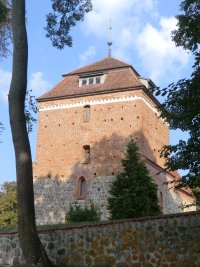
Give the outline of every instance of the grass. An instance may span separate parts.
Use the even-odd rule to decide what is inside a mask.
[[[54,267],[88,267],[85,265],[72,265],[61,264],[57,265],[54,265]],[[111,267],[108,265],[99,265],[97,266],[92,266],[95,267]],[[15,267],[27,267],[27,265],[15,265]],[[11,265],[0,265],[0,267],[8,267]]]
[[[40,230],[62,229],[66,227],[66,226],[70,227],[68,226],[73,226],[83,224],[93,224],[96,222],[90,222],[86,221],[84,222],[69,222],[57,224],[41,225],[37,225],[37,229]],[[0,227],[0,233],[14,233],[18,231],[17,226],[18,225],[11,225],[4,227]],[[2,267],[1,265],[0,267]]]
[[[38,225],[37,228],[39,230],[53,229],[57,228],[60,229],[66,226],[67,225],[69,224],[52,224],[50,225]],[[4,227],[0,227],[0,233],[9,233],[16,232],[18,231],[17,226],[18,225],[11,225]]]

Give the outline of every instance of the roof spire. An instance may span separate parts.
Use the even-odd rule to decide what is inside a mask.
[[[109,34],[110,38],[108,39],[110,39],[107,43],[109,47],[108,52],[108,57],[111,57],[111,49],[112,43],[111,39],[112,27],[112,23],[111,25],[112,21],[110,19],[110,23],[108,28],[109,30]]]

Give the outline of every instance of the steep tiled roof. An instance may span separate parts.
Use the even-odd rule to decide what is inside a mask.
[[[76,74],[64,77],[64,79],[48,92],[39,97],[37,101],[42,101],[54,99],[74,97],[78,96],[96,94],[108,92],[121,90],[141,88],[143,85],[132,70],[131,68],[125,68],[123,69],[115,69],[111,71],[106,72],[107,76],[103,84],[95,84],[83,86],[79,87],[79,76]]]
[[[83,67],[70,72],[65,74],[63,74],[63,76],[67,76],[71,75],[82,74],[86,73],[102,71],[114,69],[120,68],[124,68],[131,67],[132,69],[132,66],[128,64],[116,59],[111,57],[108,57],[101,60]],[[137,73],[135,70],[134,71]]]

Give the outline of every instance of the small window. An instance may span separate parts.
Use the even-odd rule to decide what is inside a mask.
[[[86,85],[87,84],[87,80],[85,79],[83,79],[82,82],[82,86]]]
[[[90,146],[88,145],[84,145],[83,148],[83,163],[89,163],[90,159]]]
[[[96,77],[96,84],[99,84],[101,80],[100,81],[100,77]]]
[[[86,196],[86,180],[83,176],[79,178],[78,185],[78,198],[80,199],[84,199]]]
[[[84,107],[83,122],[89,122],[90,118],[90,107],[91,106],[87,105],[85,106]]]
[[[89,78],[89,84],[93,84],[94,83],[94,79],[93,78]]]

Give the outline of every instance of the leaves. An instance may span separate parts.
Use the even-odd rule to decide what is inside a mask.
[[[2,185],[0,193],[0,227],[5,227],[9,225],[16,224],[17,222],[17,209],[16,190],[16,183],[14,182],[6,182]]]
[[[33,116],[37,113],[37,105],[35,97],[31,95],[31,90],[27,90],[25,100],[25,111],[24,109],[26,121],[27,132],[29,133],[33,131],[33,124],[36,123],[37,119]]]
[[[147,216],[160,214],[157,195],[157,186],[152,180],[146,167],[144,163],[140,161],[140,157],[136,143],[132,139],[127,147],[127,150],[125,154],[125,157],[122,161],[122,172],[117,175],[116,179],[113,183],[111,187],[110,192],[111,196],[108,200],[109,206],[109,210],[111,211],[112,219],[130,218]]]
[[[9,46],[12,42],[12,36],[11,25],[11,21],[10,12],[11,8],[10,4],[8,0],[0,0],[0,57],[6,57],[11,54],[9,47]]]
[[[178,21],[177,27],[178,25],[178,29],[172,32],[172,38],[174,42],[175,42],[177,46],[181,46],[185,49],[187,49],[193,52],[199,49],[198,45],[200,42],[200,1],[198,0],[186,0],[181,3],[181,9],[184,13],[180,15],[176,16],[176,17]]]
[[[0,0],[0,23],[5,22],[8,14],[9,10],[6,5],[5,1]]]
[[[98,209],[91,201],[89,207],[85,202],[85,206],[84,207],[76,206],[70,206],[70,210],[66,213],[66,222],[96,222],[100,220],[100,214]]]
[[[47,26],[46,25],[45,29],[47,32],[46,36],[52,41],[53,46],[57,47],[59,49],[63,49],[65,45],[72,47],[72,38],[70,34],[69,33],[72,27],[74,27],[78,21],[82,21],[84,19],[85,13],[87,13],[92,10],[92,7],[91,0],[52,0],[52,8],[54,12],[50,13],[46,16]]]
[[[192,188],[198,198],[200,195],[197,189],[200,188],[200,110],[200,54],[199,50],[200,44],[200,4],[199,0],[186,0],[181,3],[181,9],[184,13],[178,16],[177,15],[178,23],[178,29],[172,33],[172,37],[177,46],[181,46],[185,49],[190,50],[194,56],[193,70],[189,79],[182,79],[175,83],[171,83],[168,87],[161,90],[155,89],[154,94],[165,96],[165,102],[160,106],[161,117],[167,120],[171,129],[180,129],[188,133],[189,137],[187,141],[181,140],[175,145],[164,146],[160,154],[167,159],[166,168],[168,170],[176,170],[181,169],[186,171],[186,174],[181,178],[184,185],[186,184]]]

